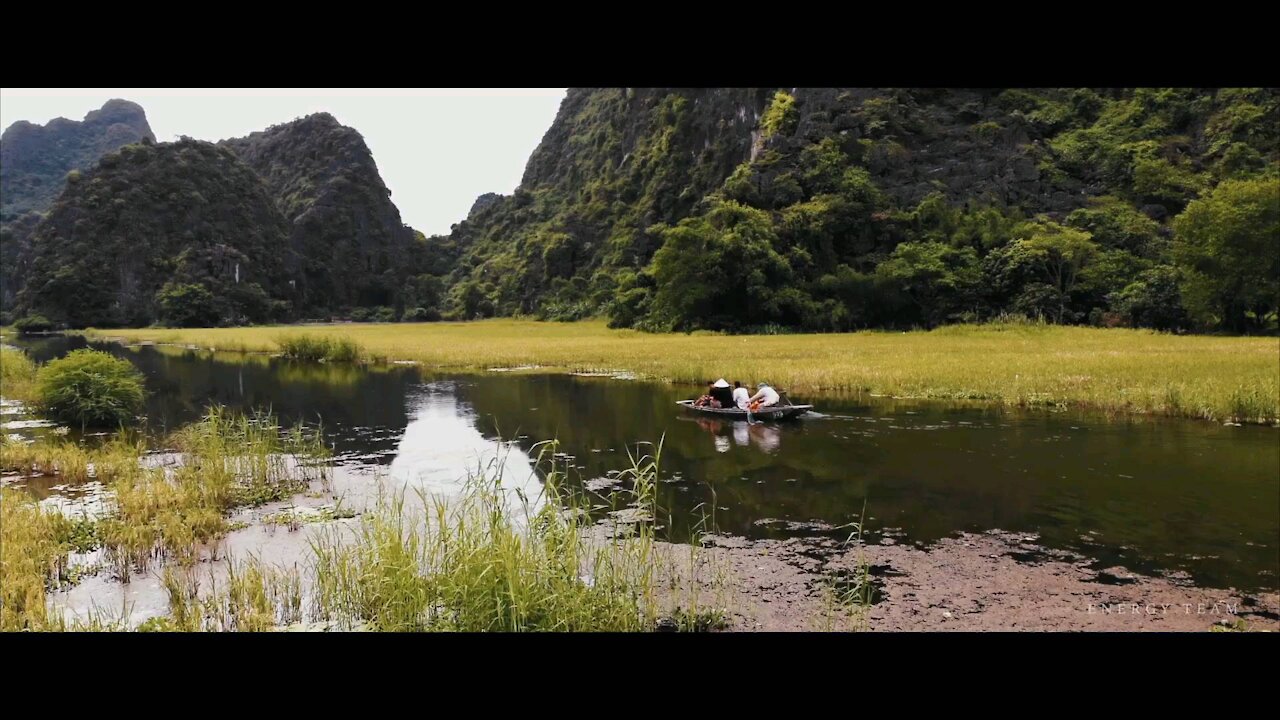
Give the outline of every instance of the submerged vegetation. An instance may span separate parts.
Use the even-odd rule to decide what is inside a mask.
[[[333,527],[313,540],[316,615],[321,619],[386,631],[633,631],[654,629],[658,618],[657,577],[660,563],[650,521],[614,528],[603,537],[590,536],[589,503],[568,497],[558,486],[558,473],[548,473],[543,503],[521,495],[513,502],[503,487],[501,472],[471,477],[460,500],[418,497],[427,517],[415,517],[402,498],[392,500],[383,512],[366,515],[349,543],[342,527]],[[634,482],[625,503],[643,517],[655,517],[656,459],[641,458],[630,472]]]
[[[1124,414],[1148,414],[1245,422],[1275,422],[1280,416],[1280,339],[1184,336],[1140,330],[1064,327],[1026,321],[944,327],[930,332],[732,336],[711,334],[663,335],[608,329],[601,321],[568,324],[494,320],[485,322],[406,325],[344,325],[308,328],[311,335],[350,339],[378,355],[435,368],[464,369],[535,366],[583,371],[624,370],[667,381],[702,384],[720,375],[749,381],[764,380],[797,393],[843,389],[904,397],[985,400],[1015,405],[1080,407]],[[280,328],[239,328],[235,329],[114,331],[90,336],[272,351]]]
[[[48,622],[45,593],[60,583],[65,572],[69,544],[60,532],[62,516],[58,512],[42,510],[28,495],[4,488],[0,493],[0,631],[46,629]]]
[[[319,623],[336,630],[404,631],[653,631],[670,622],[682,630],[701,631],[725,627],[724,605],[699,601],[705,594],[722,601],[723,577],[704,565],[692,545],[689,568],[654,540],[656,458],[636,458],[627,474],[635,482],[620,501],[635,510],[636,523],[593,526],[589,520],[591,502],[562,492],[554,466],[547,474],[544,497],[533,498],[505,489],[500,470],[472,474],[459,497],[448,500],[419,493],[415,498],[392,494],[354,525],[331,525],[311,537],[311,555],[303,565],[274,566],[257,559],[230,562],[227,579],[219,585],[211,579],[202,591],[201,578],[193,566],[168,568],[164,580],[170,603],[170,617],[152,622],[150,629],[198,631],[267,630],[296,623]],[[551,458],[555,445],[547,443],[541,459]]]
[[[200,548],[226,533],[225,514],[234,507],[282,500],[304,491],[312,481],[325,482],[328,469],[313,462],[326,453],[317,435],[298,427],[284,432],[269,415],[246,416],[212,408],[203,420],[177,432],[169,442],[177,451],[173,460],[158,467],[123,473],[110,485],[114,491],[114,513],[102,521],[107,557],[120,577],[127,580],[134,569],[146,569],[153,559],[194,559]]]
[[[305,490],[311,482],[328,483],[328,466],[316,463],[327,454],[317,433],[301,427],[283,430],[270,415],[245,416],[214,408],[200,421],[177,432],[165,443],[174,451],[160,456],[148,455],[143,444],[124,435],[93,450],[61,439],[42,439],[29,444],[4,437],[0,442],[2,471],[30,475],[51,475],[68,484],[96,480],[111,492],[101,517],[69,519],[55,509],[42,507],[24,493],[6,490],[3,497],[3,629],[58,629],[63,620],[46,616],[42,592],[69,584],[76,575],[68,563],[68,554],[102,548],[104,561],[122,582],[158,561],[190,562],[198,558],[203,547],[212,549],[227,530],[225,515],[231,508],[283,499]]]

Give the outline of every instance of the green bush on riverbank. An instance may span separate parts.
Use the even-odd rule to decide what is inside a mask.
[[[323,361],[345,363],[354,363],[367,362],[372,359],[360,344],[350,339],[311,335],[282,335],[275,340],[283,355],[291,359],[306,361]]]
[[[128,361],[116,358],[105,352],[81,349],[48,363],[37,372],[35,393],[42,413],[55,420],[84,427],[108,427],[126,425],[134,421],[143,404],[144,392],[141,374]]]

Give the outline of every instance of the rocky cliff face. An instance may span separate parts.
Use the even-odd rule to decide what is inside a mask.
[[[80,123],[17,124],[3,137],[6,208],[36,208],[48,186],[32,179],[61,173],[69,184],[47,218],[8,215],[0,242],[5,296],[25,284],[23,306],[74,324],[151,322],[178,305],[192,305],[184,321],[308,317],[380,307],[377,317],[463,318],[521,314],[557,320],[606,315],[614,325],[657,329],[818,330],[916,326],[1018,313],[1066,322],[1143,323],[1168,329],[1185,326],[1179,279],[1206,267],[1179,267],[1171,246],[1175,216],[1228,181],[1253,184],[1232,191],[1263,197],[1280,174],[1280,92],[1266,88],[1192,89],[603,88],[570,90],[513,195],[482,195],[448,236],[423,237],[404,225],[361,135],[324,112],[219,144],[129,145],[91,170],[66,171],[104,145],[144,133],[137,106],[112,102]],[[72,126],[98,128],[97,139],[37,146]],[[227,279],[226,268],[250,266],[253,277]],[[1269,311],[1260,304],[1249,322],[1265,326]]]
[[[551,128],[528,162],[519,190],[475,210],[455,228],[451,238],[465,251],[451,277],[453,308],[461,316],[539,312],[545,298],[572,283],[580,285],[601,269],[643,265],[657,248],[642,232],[653,223],[674,222],[690,213],[701,199],[720,185],[736,166],[750,158],[754,130],[770,92],[765,89],[706,89],[570,89]],[[563,303],[580,304],[576,298]]]
[[[101,109],[90,112],[81,122],[58,118],[42,126],[24,121],[13,123],[0,137],[0,216],[7,221],[29,211],[42,211],[52,204],[64,186],[67,173],[73,170],[90,168],[102,156],[125,145],[155,139],[141,106],[124,100],[110,100]]]
[[[970,317],[1008,310],[1039,314],[1051,294],[1023,260],[989,256],[1030,232],[1024,221],[1063,223],[1128,256],[1107,258],[1118,270],[1096,286],[1132,282],[1139,272],[1167,262],[1168,220],[1224,179],[1259,177],[1280,163],[1280,93],[1266,89],[926,89],[854,88],[571,89],[513,195],[475,209],[451,234],[462,255],[449,277],[448,311],[459,317],[529,313],[556,319],[608,314],[621,325],[732,327],[730,303],[719,301],[716,320],[683,321],[688,311],[650,306],[673,275],[672,257],[718,263],[737,256],[765,274],[759,289],[787,284],[789,296],[765,302],[755,321],[831,329],[898,322],[931,324],[967,306]],[[901,244],[929,241],[926,254],[967,277],[988,262],[986,284],[999,283],[1002,295],[968,294],[948,310],[922,314],[892,308],[920,303],[917,294],[890,287],[921,267],[912,259],[872,277]],[[1078,316],[1111,310],[1100,288],[1088,297],[1072,297]],[[751,236],[767,243],[725,252],[723,244]],[[664,272],[651,264],[661,247],[675,243]],[[1027,271],[1014,280],[995,277],[1010,261]],[[692,235],[666,232],[683,221],[702,223]],[[942,281],[921,279],[926,290]],[[838,286],[840,298],[823,296]]]
[[[475,216],[478,212],[487,208],[501,201],[505,197],[497,193],[485,193],[476,198],[468,213],[467,218]]]
[[[65,186],[68,173],[90,168],[104,155],[128,144],[155,140],[142,107],[124,100],[109,100],[102,108],[88,113],[81,122],[58,118],[42,126],[24,121],[13,123],[0,137],[0,308],[11,308],[21,283],[21,258],[27,257],[30,234],[39,220],[39,214],[47,210]]]
[[[356,306],[394,306],[411,268],[415,233],[404,225],[365,142],[357,130],[341,125],[331,114],[319,113],[238,139],[225,141],[220,144],[236,153],[262,179],[275,204],[290,225],[288,244],[292,254],[290,276],[296,279],[299,307],[310,313]]]

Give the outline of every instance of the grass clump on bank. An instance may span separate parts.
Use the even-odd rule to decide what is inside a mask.
[[[56,476],[63,482],[73,484],[96,480],[108,485],[120,477],[133,471],[145,449],[140,439],[134,435],[123,434],[96,447],[90,448],[59,435],[44,436],[33,442],[28,442],[0,433],[0,471],[27,476]]]
[[[547,477],[544,502],[538,508],[523,494],[513,503],[503,489],[501,475],[471,477],[461,499],[447,501],[420,496],[427,518],[413,518],[402,497],[364,518],[351,539],[343,536],[342,528],[332,528],[313,540],[314,614],[318,619],[383,631],[642,631],[654,629],[657,621],[656,568],[658,564],[652,522],[638,522],[626,532],[611,532],[607,538],[589,537],[588,505],[562,494],[558,484],[559,473],[552,471]],[[630,471],[636,485],[629,492],[629,503],[651,519],[654,515],[656,464],[645,458]]]
[[[178,431],[171,436],[168,444],[177,450],[179,458],[173,473],[176,478],[185,475],[197,476],[204,489],[224,510],[239,505],[259,505],[287,498],[303,490],[312,482],[328,483],[328,467],[318,462],[328,455],[320,429],[309,429],[300,424],[284,430],[272,414],[262,412],[251,414],[231,412],[219,406],[209,408],[202,420]]]
[[[150,629],[260,631],[310,621],[331,629],[385,631],[653,631],[666,625],[685,630],[723,629],[726,613],[687,600],[709,581],[691,571],[665,573],[683,582],[660,587],[664,567],[675,564],[675,555],[661,552],[654,538],[656,459],[636,460],[628,474],[635,482],[623,499],[644,521],[601,527],[590,523],[591,502],[562,494],[555,467],[547,474],[546,496],[534,499],[505,488],[500,472],[473,474],[461,496],[447,500],[419,494],[415,505],[402,494],[385,499],[355,525],[328,527],[311,539],[311,556],[304,566],[275,567],[256,559],[232,563],[226,581],[209,585],[203,593],[193,568],[167,569],[165,579],[171,610],[169,618],[152,622]],[[553,456],[554,444],[547,444],[539,462]]]
[[[0,398],[27,403],[32,402],[35,398],[37,366],[25,353],[16,348],[0,345]]]
[[[62,630],[67,628],[62,618],[47,612],[46,593],[75,583],[82,566],[72,566],[69,554],[90,552],[101,545],[97,524],[88,518],[70,518],[55,510],[43,508],[26,493],[4,487],[0,492],[0,632],[31,630]]]
[[[137,467],[135,472],[121,474],[112,485],[115,495],[113,514],[101,521],[106,556],[120,578],[127,580],[133,571],[147,568],[153,560],[173,559],[189,563],[198,557],[201,548],[227,533],[225,514],[236,506],[257,505],[284,499],[305,490],[312,481],[328,483],[328,468],[314,461],[327,455],[318,433],[308,433],[300,426],[284,432],[270,414],[244,415],[213,406],[200,421],[178,431],[168,441],[177,451],[168,463],[157,467]]]
[[[48,363],[37,372],[35,393],[40,411],[52,419],[85,427],[116,427],[132,423],[142,408],[144,393],[142,377],[131,363],[104,352],[81,348]]]
[[[366,363],[374,360],[359,343],[347,338],[305,334],[303,335],[282,335],[275,340],[282,354],[287,358],[304,361],[322,361],[338,363]]]
[[[42,315],[38,314],[31,314],[14,321],[12,328],[20,334],[31,334],[49,332],[55,329],[55,324]]]
[[[0,631],[42,630],[51,628],[44,593],[60,585],[66,572],[69,544],[64,542],[60,532],[62,517],[59,513],[42,509],[32,498],[18,491],[4,489],[0,491]]]
[[[1024,406],[1058,406],[1094,409],[1120,414],[1147,414],[1245,422],[1276,422],[1280,416],[1280,338],[1266,337],[1181,336],[1150,331],[1016,323],[947,326],[933,331],[755,336],[660,334],[608,329],[603,322],[556,323],[513,320],[491,320],[467,323],[389,324],[349,324],[308,327],[309,336],[347,338],[379,356],[419,362],[427,368],[470,370],[532,366],[587,371],[623,370],[672,382],[701,384],[720,376],[751,382],[764,380],[798,394],[820,391],[859,391],[903,397],[979,400]],[[115,330],[91,335],[272,351],[281,328],[253,327],[191,330]]]

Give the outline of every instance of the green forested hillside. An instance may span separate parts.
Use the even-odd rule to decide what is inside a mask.
[[[21,289],[19,313],[37,312],[69,324],[219,324],[338,316],[382,320],[526,316],[564,320],[605,316],[613,326],[655,330],[812,331],[922,327],[1016,314],[1060,323],[1202,331],[1275,331],[1280,290],[1280,91],[1273,89],[1129,89],[571,88],[513,195],[483,194],[448,236],[425,237],[404,225],[361,135],[326,113],[316,114],[218,145],[130,146],[90,170],[75,171],[48,217],[10,222],[0,251],[8,293]],[[227,281],[226,267],[251,274]]]
[[[762,329],[779,326],[819,330],[919,326],[1012,313],[1043,316],[1056,322],[1254,330],[1273,325],[1280,272],[1280,244],[1276,238],[1280,199],[1280,93],[1265,89],[789,89],[571,90],[515,193],[475,212],[451,236],[462,257],[447,277],[446,313],[461,317],[525,314],[564,319],[604,314],[616,325],[668,329]]]
[[[175,325],[217,325],[355,314],[381,308],[382,319],[395,319],[397,308],[423,304],[413,268],[423,264],[424,239],[403,224],[361,135],[326,114],[317,114],[217,145],[187,139],[175,144],[132,145],[102,159],[96,168],[70,173],[68,187],[44,218],[34,215],[16,224],[30,241],[3,243],[5,272],[13,276],[18,314],[38,313],[59,324],[109,326],[160,323]],[[428,281],[421,285],[432,292],[426,305],[437,307],[439,291]]]
[[[293,262],[289,276],[296,280],[298,309],[303,314],[322,315],[358,307],[403,305],[403,288],[411,274],[411,256],[416,246],[414,231],[404,225],[361,135],[326,113],[319,113],[221,144],[236,152],[263,180],[277,207],[290,224],[289,245]]]
[[[288,226],[252,170],[230,150],[199,141],[185,140],[175,143],[130,145],[103,157],[95,168],[71,177],[67,188],[33,232],[31,261],[18,300],[20,310],[40,313],[55,321],[76,327],[95,326],[146,325],[158,320],[183,325],[259,322],[287,315],[292,294],[284,273]]]

